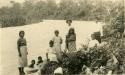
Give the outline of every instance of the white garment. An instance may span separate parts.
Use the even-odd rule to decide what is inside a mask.
[[[62,67],[58,67],[54,72],[54,74],[63,74],[63,70]]]
[[[86,71],[86,75],[92,75],[92,73],[90,69],[90,68],[87,67],[85,71]]]
[[[25,74],[28,75],[38,75],[38,73],[36,72],[30,72],[33,71],[39,70],[35,67],[36,68],[25,67],[24,70]]]
[[[97,40],[90,40],[88,46],[88,48],[91,48],[96,46],[97,45],[98,47],[99,43]]]
[[[47,49],[48,57],[50,60],[50,61],[54,61],[58,62],[55,50],[51,47],[50,47]]]
[[[54,47],[56,44],[60,44],[61,45],[62,38],[59,36],[54,36],[52,39],[53,42],[54,40]]]
[[[91,39],[91,36],[86,37],[84,40],[83,38],[83,43],[82,44],[86,46],[88,46]]]
[[[107,74],[108,75],[112,75],[112,71],[110,69]]]
[[[43,63],[40,63],[37,65],[38,69],[38,75],[41,75],[41,68],[43,65]]]
[[[113,65],[116,65],[118,62],[117,57],[116,59],[115,55],[113,55],[113,62],[114,60]]]
[[[97,27],[97,32],[100,32],[102,37],[103,35],[103,28],[104,24],[101,22],[99,22],[97,23],[98,27],[97,25],[98,29]]]

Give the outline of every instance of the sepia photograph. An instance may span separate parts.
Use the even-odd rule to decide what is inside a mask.
[[[124,24],[125,18],[124,19],[125,12],[125,0],[0,0],[0,75],[125,75],[125,22]]]

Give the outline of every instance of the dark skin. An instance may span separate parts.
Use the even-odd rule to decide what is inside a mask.
[[[56,30],[55,35],[58,36],[59,34],[58,30],[57,32]]]
[[[19,55],[21,58],[22,55],[20,51],[20,45],[18,44],[17,46]],[[23,39],[25,34],[24,32],[21,32],[19,35],[20,38]],[[27,53],[28,55],[28,52]]]
[[[53,44],[49,44],[49,47],[53,47]],[[46,58],[49,59],[48,57],[48,53],[46,53]]]
[[[19,37],[23,39],[25,34],[23,32],[19,34]],[[18,51],[20,58],[22,55],[20,51],[20,46],[18,44]]]
[[[59,36],[59,32],[57,31],[55,31],[55,36],[59,37],[57,36]],[[62,38],[60,43],[61,45],[62,43]]]
[[[20,40],[18,40],[17,45],[19,56],[20,58],[22,55],[20,49]],[[19,67],[19,71],[20,75],[24,75],[24,70],[23,72],[24,68],[23,67]],[[24,37],[24,33],[25,35],[24,31],[20,32],[19,35],[20,39],[23,39]]]

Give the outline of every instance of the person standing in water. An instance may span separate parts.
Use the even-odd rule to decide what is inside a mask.
[[[76,51],[76,36],[74,28],[70,28],[67,36],[66,37],[66,48],[67,48],[69,52]]]
[[[53,43],[54,41],[54,46],[53,47],[56,53],[58,61],[62,60],[61,59],[61,49],[62,39],[59,35],[59,31],[57,30],[55,30],[55,35],[52,39]]]
[[[72,20],[66,20],[66,23],[69,25],[67,26],[71,26]]]
[[[24,67],[27,67],[27,54],[28,56],[27,47],[27,43],[25,37],[24,39],[25,32],[24,31],[20,31],[19,34],[19,38],[17,42],[17,45],[19,57],[19,71],[20,75],[24,74]]]

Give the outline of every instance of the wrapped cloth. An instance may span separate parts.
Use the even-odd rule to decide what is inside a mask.
[[[53,61],[58,62],[55,50],[53,49],[55,48],[51,48],[51,47],[47,49],[48,57],[50,61]]]
[[[54,72],[54,74],[62,74],[63,75],[63,71],[62,67],[58,67]]]
[[[18,57],[19,63],[19,67],[27,67],[28,62],[27,64],[28,60],[27,59],[27,47],[25,46],[21,46],[20,49],[20,51],[22,55],[21,57]]]
[[[26,75],[38,75],[37,71],[39,70],[35,67],[33,68],[29,67],[25,67],[27,68],[24,68],[24,71]]]

